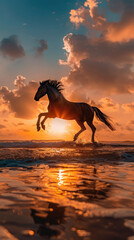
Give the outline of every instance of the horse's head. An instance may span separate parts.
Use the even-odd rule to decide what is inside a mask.
[[[46,95],[47,91],[47,80],[45,85],[45,82],[40,82],[40,85],[35,95],[34,99],[35,101],[39,101],[39,99]]]

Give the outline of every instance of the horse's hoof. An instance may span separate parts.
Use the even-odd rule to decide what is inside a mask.
[[[98,143],[94,141],[94,142],[91,143],[96,146],[97,144],[98,146]]]
[[[42,125],[42,129],[45,130],[45,125]]]
[[[40,126],[37,126],[37,131],[40,131]]]
[[[73,141],[76,141],[77,139],[76,135],[75,137],[74,135]]]

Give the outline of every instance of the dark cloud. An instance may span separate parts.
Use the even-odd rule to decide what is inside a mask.
[[[111,63],[94,61],[89,59],[85,59],[80,61],[80,65],[69,73],[68,80],[70,82],[74,84],[75,85],[80,85],[82,88],[99,89],[100,91],[121,93],[129,93],[133,88],[134,90],[134,74],[131,70],[130,66],[120,67],[117,66]]]
[[[17,118],[31,119],[36,116],[36,115],[38,111],[38,105],[34,100],[34,96],[38,87],[38,83],[33,81],[32,81],[27,84],[25,82],[25,78],[21,76],[17,76],[17,78],[14,82],[16,89],[10,90],[6,87],[4,86],[0,88],[0,94],[3,98],[4,103],[6,104],[11,112],[12,113],[14,113]]]
[[[5,126],[1,124],[0,125],[0,129],[6,128],[5,127]]]
[[[0,44],[0,50],[1,54],[5,57],[9,57],[11,60],[15,60],[15,59],[24,57],[25,56],[25,52],[23,47],[18,41],[18,39],[16,35],[12,35],[12,36],[3,39]]]
[[[36,50],[36,52],[37,56],[41,56],[42,55],[44,51],[48,49],[48,45],[46,40],[39,40],[39,45]]]
[[[65,48],[69,53],[69,59],[68,57],[69,63],[75,64],[81,60],[86,58],[93,59],[99,61],[109,61],[115,63],[115,62],[120,64],[127,63],[131,63],[134,59],[134,39],[128,42],[118,43],[120,42],[112,42],[112,43],[102,38],[92,39],[86,36],[78,34],[69,34],[63,38]]]

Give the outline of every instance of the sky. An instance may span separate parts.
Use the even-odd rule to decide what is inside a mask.
[[[46,125],[46,131],[36,132],[36,121],[39,113],[47,110],[48,101],[47,96],[37,103],[33,99],[38,87],[39,80],[54,79],[61,80],[64,85],[65,89],[63,93],[68,100],[86,102],[91,105],[99,107],[101,111],[110,116],[115,126],[116,131],[112,132],[106,127],[95,119],[95,124],[97,128],[96,135],[96,141],[108,140],[111,141],[134,140],[134,67],[133,63],[134,57],[134,0],[82,0],[78,1],[72,0],[67,1],[54,0],[50,1],[46,0],[33,0],[29,1],[25,0],[1,0],[0,3],[0,102],[0,126],[1,132],[0,139],[5,140],[24,139],[28,140],[33,139],[59,139],[72,140],[74,134],[80,129],[74,121],[54,120],[47,120]],[[80,138],[86,141],[90,140],[91,130],[87,127],[87,131],[82,134]]]

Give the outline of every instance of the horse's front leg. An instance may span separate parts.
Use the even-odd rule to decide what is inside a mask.
[[[49,116],[45,116],[43,120],[41,122],[41,126],[43,130],[45,130],[45,126],[44,123],[48,117]]]
[[[37,131],[41,130],[40,129],[40,121],[41,117],[45,116],[45,117],[41,123],[42,128],[45,130],[45,126],[44,123],[45,121],[48,117],[48,113],[41,113],[38,115],[37,126]]]

